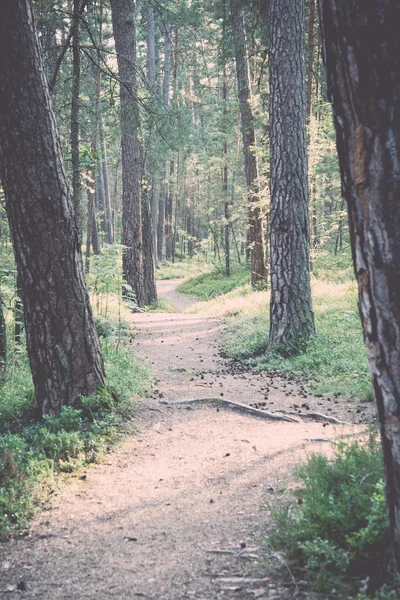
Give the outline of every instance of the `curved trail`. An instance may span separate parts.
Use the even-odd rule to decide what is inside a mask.
[[[35,517],[30,537],[12,542],[10,548],[3,547],[0,562],[0,597],[48,600],[106,600],[111,599],[196,600],[233,599],[282,600],[293,597],[293,587],[274,580],[274,568],[261,539],[270,519],[264,504],[287,484],[295,461],[306,455],[304,448],[329,450],[329,445],[318,442],[333,435],[333,427],[317,423],[275,423],[203,405],[190,407],[163,405],[158,399],[173,400],[224,394],[231,399],[242,401],[257,397],[269,387],[269,397],[282,402],[287,398],[285,388],[271,388],[263,377],[230,373],[226,363],[218,354],[219,321],[208,315],[177,314],[146,313],[132,317],[139,329],[135,350],[152,364],[159,376],[158,389],[153,398],[141,400],[138,418],[140,432],[104,461],[87,470],[86,478],[74,477],[54,496],[50,509]],[[175,292],[176,282],[159,282],[159,294],[172,300],[178,312],[183,310],[194,301]],[[23,581],[24,592],[14,590]]]

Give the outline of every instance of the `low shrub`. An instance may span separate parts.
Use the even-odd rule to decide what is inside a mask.
[[[337,443],[335,451],[335,458],[331,461],[324,455],[312,455],[306,463],[297,468],[296,474],[302,485],[300,492],[294,495],[283,507],[271,506],[272,513],[276,528],[269,536],[268,543],[273,548],[284,552],[287,560],[296,576],[318,592],[342,598],[358,594],[363,587],[362,581],[369,580],[369,593],[373,595],[390,582],[388,567],[388,526],[382,477],[383,471],[379,446],[371,436],[370,443]]]

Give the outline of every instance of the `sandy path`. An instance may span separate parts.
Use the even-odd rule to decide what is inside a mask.
[[[274,423],[209,407],[168,407],[155,400],[142,400],[138,418],[140,433],[102,463],[88,469],[86,479],[75,477],[56,495],[49,510],[36,516],[30,537],[16,541],[1,550],[0,598],[19,597],[46,600],[88,599],[93,600],[148,598],[154,600],[207,600],[226,598],[283,600],[292,597],[292,588],[274,580],[274,569],[262,540],[269,518],[265,503],[287,484],[294,463],[309,449],[328,449],[329,444],[314,441],[334,435],[332,426],[325,427],[320,423]],[[213,317],[177,314],[135,314],[135,322],[140,329],[137,350],[159,373],[158,393],[169,399],[217,394],[222,389],[242,400],[254,387],[252,378],[223,375],[225,366],[218,353],[219,324]],[[160,282],[160,295],[168,297],[180,311],[191,301],[175,293],[175,282]],[[245,575],[262,580],[246,583],[220,580]],[[218,554],[206,551],[230,548],[231,554]],[[247,545],[240,557],[241,545]],[[185,371],[174,371],[176,365]],[[207,387],[195,385],[205,382]]]

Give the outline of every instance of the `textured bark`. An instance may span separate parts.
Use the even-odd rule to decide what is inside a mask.
[[[135,0],[111,0],[112,19],[120,82],[120,109],[121,131],[122,161],[123,206],[122,227],[122,243],[126,246],[123,257],[123,273],[126,281],[134,291],[138,306],[144,306],[143,248],[142,243],[142,207],[140,183],[141,165],[141,154],[139,136],[140,121],[137,96],[136,53]]]
[[[152,183],[150,186],[146,185],[146,189],[142,191],[142,230],[143,252],[144,290],[144,301],[145,305],[149,305],[157,300],[157,295],[155,275],[155,251],[156,243],[154,225],[155,221],[154,214],[157,208],[154,204],[154,189],[153,189],[155,178],[150,176]],[[147,61],[148,71],[147,76],[149,88],[154,94],[155,91],[156,80],[155,71],[155,49],[154,26],[154,14],[153,9],[149,7],[147,11],[147,50],[148,48]],[[152,136],[152,131],[150,131],[149,138],[147,143],[148,149],[147,153],[149,157],[142,171],[148,171],[148,160],[152,158],[153,143]],[[153,165],[149,164],[152,171],[153,171]]]
[[[0,380],[1,380],[6,370],[7,362],[7,347],[6,326],[3,309],[2,296],[0,291]]]
[[[310,240],[308,206],[305,79],[304,56],[304,27],[303,0],[271,0],[269,7],[269,28],[270,50],[269,58],[270,80],[270,142],[271,162],[270,166],[271,188],[270,230],[271,274],[270,335],[269,345],[284,354],[297,352],[315,331],[311,300],[309,262],[309,244]]]
[[[142,192],[142,221],[143,257],[143,261],[144,279],[143,283],[144,287],[144,304],[149,305],[157,300],[157,295],[155,273],[154,251],[151,218],[151,211],[148,193],[147,190]]]
[[[264,236],[260,209],[256,204],[259,200],[259,184],[257,159],[254,153],[255,139],[254,122],[251,104],[251,93],[249,67],[247,53],[244,13],[237,1],[231,0],[231,15],[235,54],[241,122],[247,188],[249,207],[249,217],[251,260],[251,281],[253,286],[260,282],[267,282],[267,272],[265,263]]]
[[[311,115],[312,105],[313,73],[314,44],[314,32],[316,5],[316,0],[309,0],[309,10],[308,29],[307,52],[307,90],[306,109],[306,113],[307,123],[309,120]]]
[[[162,189],[159,198],[158,225],[157,230],[157,248],[158,260],[163,261],[165,255],[164,251],[165,229],[166,201],[168,197],[168,181],[167,162],[164,160],[163,175],[163,180]],[[165,24],[164,49],[164,60],[163,95],[163,104],[166,109],[169,105],[170,81],[171,61],[171,29],[169,24]]]
[[[30,3],[26,0],[16,0],[3,4],[0,22],[0,148],[0,174],[6,197],[6,205],[21,282],[28,353],[32,369],[36,406],[42,414],[57,415],[63,405],[72,405],[78,402],[80,395],[93,395],[98,386],[104,386],[104,369],[83,272],[79,243],[70,195],[62,162],[54,115],[52,110]]]
[[[155,29],[154,11],[153,7],[149,6],[146,11],[147,23],[147,56],[148,82],[149,88],[152,94],[156,94],[159,89],[157,91],[156,66],[156,52]],[[153,246],[153,251],[155,266],[157,263],[157,258],[158,254],[157,249],[157,233],[158,211],[156,179],[153,173],[150,178],[151,186],[149,199],[150,203]],[[151,157],[153,146],[153,140],[150,139],[148,152]]]
[[[79,97],[80,91],[80,10],[81,0],[74,0],[72,25],[71,29],[72,37],[72,85],[71,108],[71,149],[72,171],[72,199],[78,231],[78,234],[81,240],[82,225],[81,204],[82,192],[80,166],[79,143],[79,123],[80,101]]]
[[[108,174],[108,168],[107,147],[104,132],[102,113],[100,108],[99,122],[100,138],[102,152],[101,161],[101,166],[100,166],[102,173],[104,188],[104,193],[105,213],[104,217],[105,221],[105,243],[110,244],[114,244],[114,233],[111,200],[109,179]]]
[[[333,105],[343,192],[347,201],[354,266],[359,288],[359,303],[381,431],[386,478],[386,490],[393,545],[396,530],[400,534],[400,201],[400,115],[399,108],[400,86],[400,3],[381,0],[350,3],[340,0],[321,0],[320,5],[321,27],[329,95]]]

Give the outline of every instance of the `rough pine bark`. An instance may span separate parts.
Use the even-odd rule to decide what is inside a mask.
[[[21,284],[28,352],[35,389],[36,406],[41,414],[57,415],[63,405],[76,405],[80,395],[94,395],[98,386],[104,386],[104,371],[99,342],[93,319],[83,271],[78,237],[70,194],[63,166],[55,121],[41,57],[30,0],[14,0],[2,5],[0,24],[0,174],[6,197],[6,205]]]
[[[303,0],[271,0],[269,6],[269,31],[270,49],[269,54],[270,88],[270,169],[271,193],[270,227],[271,293],[269,346],[285,354],[297,353],[315,332],[311,298],[309,264],[309,246],[310,242],[308,204],[305,79],[304,50],[304,13]]]
[[[137,77],[136,54],[135,0],[111,0],[112,19],[120,82],[120,113],[122,157],[123,209],[122,222],[122,242],[125,247],[123,257],[123,274],[126,281],[134,291],[138,306],[143,307],[145,303],[144,292],[142,226],[142,208],[140,179],[141,173],[141,153],[139,137],[140,122],[139,117]]]
[[[156,209],[154,205],[154,186],[155,180],[154,174],[148,178],[151,182],[150,189],[146,183],[146,189],[142,188],[142,231],[143,253],[144,291],[144,301],[145,305],[149,305],[157,300],[157,295],[155,273],[155,248],[156,241],[154,235],[153,220],[153,214]],[[148,31],[147,29],[148,63],[148,81],[149,89],[155,92],[155,49],[154,26],[154,16],[153,9],[149,8],[147,11]],[[153,148],[152,131],[150,130],[149,135],[146,165],[142,165],[142,172],[147,172],[150,158],[151,162]],[[151,171],[153,170],[151,163],[150,164]]]
[[[396,532],[400,533],[400,114],[399,106],[400,90],[400,5],[398,1],[368,0],[349,3],[342,0],[319,0],[321,27],[329,96],[333,107],[343,192],[347,202],[353,258],[359,291],[359,307],[363,324],[365,343],[367,348],[381,434],[386,478],[386,491],[393,545]]]
[[[251,103],[251,89],[244,17],[244,12],[237,0],[231,0],[231,19],[234,44],[241,122],[247,190],[249,207],[249,222],[251,257],[251,282],[253,286],[260,282],[267,282],[267,272],[265,263],[264,236],[260,209],[257,205],[259,198],[259,183],[257,159],[254,153],[255,139],[254,121]]]
[[[74,0],[73,7],[73,13],[71,30],[72,34],[72,83],[71,106],[71,150],[72,172],[72,199],[78,231],[80,239],[82,234],[82,217],[81,213],[82,195],[82,191],[80,165],[79,144],[80,129],[79,124],[80,102],[80,82],[81,78],[80,59],[80,10],[81,0]]]
[[[159,261],[163,261],[165,254],[164,248],[165,234],[165,227],[166,205],[168,197],[168,180],[167,163],[165,159],[163,167],[163,180],[162,187],[159,198],[158,225],[157,230],[157,252]],[[169,104],[170,82],[171,60],[171,28],[169,24],[165,24],[164,47],[164,73],[162,90],[164,107],[168,108]]]
[[[160,91],[157,87],[156,68],[156,46],[155,27],[154,10],[152,6],[148,6],[146,12],[147,30],[146,28],[147,51],[147,75],[149,88],[153,98]],[[156,178],[153,172],[150,178],[151,183],[150,198],[151,219],[153,243],[153,251],[155,266],[157,266],[157,232],[158,210],[156,183]],[[151,156],[154,144],[154,141],[150,139],[148,152]]]

